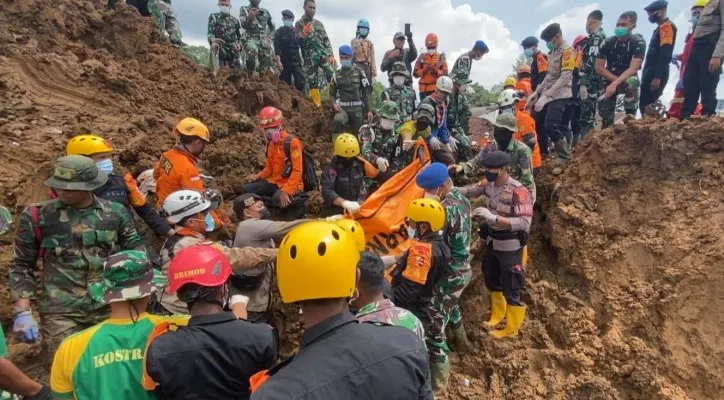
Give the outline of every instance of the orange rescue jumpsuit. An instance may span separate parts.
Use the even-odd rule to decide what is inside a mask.
[[[270,142],[267,148],[267,159],[264,168],[257,177],[277,186],[281,190],[290,196],[293,196],[304,189],[303,177],[303,148],[301,142],[298,138],[293,138],[290,144],[290,154],[292,170],[290,175],[286,178],[282,176],[286,167],[286,155],[284,151],[284,143],[288,135],[287,131],[282,131],[279,142],[277,143]]]
[[[542,166],[542,158],[540,152],[540,146],[536,143],[538,143],[535,121],[526,111],[518,111],[516,115],[518,131],[513,134],[513,139],[524,142],[523,137],[531,132],[535,135],[536,145],[532,151],[532,166],[535,170]]]

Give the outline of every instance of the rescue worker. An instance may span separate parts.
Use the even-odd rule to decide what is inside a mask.
[[[489,53],[489,49],[483,40],[477,40],[471,50],[459,56],[455,62],[451,71],[451,76],[457,77],[461,80],[467,81],[470,77],[472,62],[481,60],[485,54]]]
[[[9,281],[14,321],[13,334],[17,340],[32,344],[38,340],[38,327],[30,308],[30,300],[35,300],[38,292],[36,283],[37,261],[42,258],[43,264],[42,280],[43,294],[39,302],[41,345],[41,356],[45,367],[49,370],[56,350],[64,338],[96,324],[107,317],[109,309],[102,304],[92,301],[88,294],[88,285],[102,280],[103,261],[114,251],[119,249],[145,251],[132,216],[123,205],[96,197],[92,191],[104,185],[108,179],[106,174],[98,169],[94,161],[84,156],[75,155],[58,158],[54,163],[51,177],[45,181],[45,185],[55,190],[59,198],[28,207],[19,215],[13,251],[13,258],[9,267]]]
[[[607,128],[614,123],[616,100],[617,95],[624,94],[624,109],[626,114],[635,116],[638,108],[639,96],[639,85],[638,71],[641,67],[646,49],[646,44],[644,39],[641,35],[632,33],[637,21],[637,14],[631,10],[622,14],[619,18],[614,32],[614,36],[606,39],[597,56],[596,71],[603,79],[601,83],[602,98],[598,102],[599,111],[602,121],[602,128]]]
[[[521,92],[522,94],[520,101],[517,104],[518,110],[527,112],[525,110],[527,103],[527,98],[533,93],[531,81],[531,69],[530,65],[523,63],[518,67],[517,72],[517,81],[515,86],[515,90]]]
[[[414,90],[408,85],[406,85],[407,80],[410,79],[410,74],[403,62],[396,62],[389,73],[390,79],[390,85],[381,93],[381,101],[391,100],[397,103],[400,114],[400,121],[404,123],[411,120],[416,107],[417,98]]]
[[[283,126],[284,118],[282,112],[274,107],[268,106],[261,110],[258,117],[260,126],[264,133],[267,144],[265,165],[261,172],[251,174],[246,178],[250,183],[243,185],[241,189],[242,193],[254,193],[271,200],[272,205],[278,208],[286,208],[290,206],[295,206],[303,209],[306,197],[303,191],[303,148],[300,140],[286,131]],[[288,157],[285,150],[286,145],[289,149]]]
[[[239,319],[234,313],[225,311],[225,306],[249,300],[239,295],[231,296],[229,279],[232,274],[232,266],[224,254],[212,246],[199,245],[187,248],[178,253],[169,267],[169,292],[175,294],[186,303],[191,316],[187,325],[170,332],[165,328],[149,339],[145,359],[144,388],[153,390],[159,399],[231,399],[235,398],[248,399],[250,394],[250,377],[260,370],[271,367],[277,359],[278,353],[272,329],[267,325]]]
[[[314,19],[316,12],[316,2],[313,0],[304,0],[303,6],[304,6],[305,15],[295,23],[295,30],[299,36],[302,57],[304,66],[305,78],[309,88],[309,95],[316,106],[321,106],[321,100],[320,85],[323,77],[328,84],[332,81],[334,74],[334,70],[333,65],[336,64],[330,40],[321,21]]]
[[[396,306],[392,300],[384,297],[385,281],[385,266],[380,256],[372,252],[362,251],[358,265],[360,275],[357,285],[358,296],[350,304],[358,309],[356,317],[359,322],[377,324],[381,326],[390,325],[403,327],[414,332],[421,342],[425,340],[425,331],[423,323],[409,310]]]
[[[380,173],[373,165],[360,156],[360,146],[356,137],[348,133],[343,133],[337,137],[334,143],[334,157],[322,167],[321,184],[321,191],[325,206],[324,215],[335,215],[347,213],[351,215],[356,214],[370,193],[370,187],[364,178],[373,179]]]
[[[544,107],[547,106],[545,112],[545,129],[549,137],[544,138],[539,135],[541,149],[544,153],[548,145],[548,138],[554,143],[558,166],[566,162],[569,157],[569,148],[566,138],[570,136],[570,123],[573,111],[572,77],[576,62],[576,52],[562,39],[562,32],[559,24],[555,23],[549,25],[541,32],[541,39],[546,41],[547,46],[550,50],[548,71],[545,80],[538,86],[533,95],[529,97],[527,106],[528,110],[535,109],[536,113],[544,112]]]
[[[219,8],[220,12],[211,14],[208,21],[207,37],[210,47],[211,57],[218,56],[219,62],[219,66],[237,69],[241,67],[240,59],[240,55],[242,48],[241,25],[239,20],[235,17],[231,15],[231,0],[219,0]]]
[[[252,378],[252,399],[282,399],[297,398],[344,399],[363,398],[371,400],[394,399],[432,399],[425,346],[411,330],[398,327],[369,323],[359,323],[348,310],[350,299],[355,297],[355,287],[360,274],[357,268],[361,253],[352,236],[336,225],[328,222],[310,222],[293,229],[282,242],[277,261],[277,281],[283,303],[300,303],[303,330],[298,353],[268,370],[261,372]]]
[[[247,271],[265,267],[276,257],[276,249],[248,248],[229,248],[214,242],[209,238],[214,230],[213,219],[209,216],[212,211],[221,205],[210,196],[190,190],[181,190],[170,195],[164,203],[163,212],[169,222],[173,224],[176,234],[164,242],[161,251],[161,256],[163,265],[162,270],[168,277],[170,264],[177,254],[185,248],[201,244],[212,244],[228,258],[235,273],[243,274]],[[188,311],[185,304],[172,294],[164,293],[159,301],[166,312],[176,314],[184,314]]]
[[[472,239],[471,203],[454,185],[448,174],[447,166],[440,163],[432,163],[421,171],[416,178],[416,184],[425,191],[425,198],[439,201],[445,209],[445,241],[450,248],[452,259],[443,277],[434,288],[430,311],[431,322],[428,328],[427,342],[430,353],[430,365],[434,390],[437,394],[446,388],[449,380],[450,368],[448,356],[449,350],[446,339],[445,327],[449,325],[457,348],[462,352],[468,351],[470,347],[463,322],[459,304],[462,293],[472,277],[470,250]]]
[[[535,92],[540,84],[544,81],[548,71],[548,57],[538,49],[539,40],[535,37],[531,36],[526,38],[521,42],[526,60],[530,60],[531,91]],[[535,120],[539,139],[539,144],[541,147],[541,152],[544,157],[547,157],[549,153],[549,135],[545,123],[547,109],[543,108],[540,112],[531,113]],[[525,107],[527,106],[529,99],[526,99]]]
[[[161,208],[167,196],[174,192],[184,189],[192,190],[203,193],[206,188],[196,164],[199,157],[210,140],[209,129],[200,121],[193,118],[185,118],[176,125],[174,133],[179,139],[179,143],[169,150],[164,152],[154,167],[154,179],[156,180],[157,208]],[[214,211],[212,215],[216,227],[220,228],[224,222]]]
[[[709,0],[695,0],[691,10],[691,16],[689,20],[692,26],[691,30],[686,36],[684,49],[681,53],[674,56],[673,61],[679,68],[679,76],[674,93],[674,97],[671,102],[668,113],[669,118],[680,118],[684,99],[683,82],[685,73],[694,43],[694,30],[698,22],[699,17],[704,7],[708,4]],[[701,105],[698,100],[692,115],[700,115],[701,109]]]
[[[668,82],[669,74],[669,66],[671,62],[678,30],[674,23],[667,16],[668,1],[664,0],[657,0],[647,6],[645,10],[648,14],[649,22],[657,24],[651,39],[643,67],[639,108],[643,117],[645,108],[659,100]]]
[[[722,69],[722,57],[724,57],[724,37],[721,33],[724,26],[721,16],[724,11],[724,0],[710,0],[700,12],[693,35],[694,42],[684,77],[684,101],[680,117],[682,120],[690,117],[695,110],[700,96],[701,98],[701,115],[708,116],[715,115],[718,102],[716,93]]]
[[[511,76],[509,76],[504,79],[503,84],[503,90],[514,89],[515,89],[517,85],[517,81],[515,77]]]
[[[364,71],[370,82],[374,82],[376,78],[377,70],[376,71],[374,45],[372,41],[367,39],[369,32],[369,21],[365,19],[360,19],[358,22],[355,38],[351,42],[351,47],[353,50],[353,60],[354,64]],[[368,89],[368,96],[371,95],[372,88],[371,83]]]
[[[426,36],[425,45],[427,50],[425,54],[420,54],[416,61],[413,74],[415,78],[419,78],[419,86],[420,102],[428,96],[436,92],[437,85],[437,80],[441,77],[448,75],[448,67],[445,54],[438,52],[438,38],[435,33],[431,33]]]
[[[513,139],[523,143],[531,149],[531,163],[534,177],[542,166],[542,159],[538,142],[535,121],[528,112],[519,108],[519,103],[525,100],[520,100],[521,92],[519,91],[506,90],[501,93],[499,100],[499,114],[511,114],[515,116],[516,120],[517,130],[513,135]],[[525,181],[521,174],[520,181]],[[480,147],[485,149],[485,146]]]
[[[598,98],[602,93],[601,87],[602,83],[602,77],[597,73],[596,68],[597,57],[606,39],[606,36],[602,27],[603,13],[599,10],[594,10],[588,15],[586,23],[586,31],[588,35],[585,41],[582,51],[581,65],[579,70],[580,78],[580,87],[579,96],[581,100],[580,139],[583,139],[594,127],[596,123],[596,117]]]
[[[259,7],[261,0],[249,0],[249,6],[241,6],[239,19],[244,30],[244,47],[247,71],[257,73],[273,69],[275,64],[270,57],[274,54],[273,44],[271,37],[275,31],[275,27],[270,13],[267,9]]]
[[[182,41],[182,33],[177,19],[171,4],[171,0],[148,0],[148,10],[153,17],[160,33],[163,37],[167,37],[171,44],[176,47],[180,47],[184,45]]]
[[[447,125],[449,133],[456,143],[456,151],[453,152],[456,159],[463,160],[468,158],[468,153],[471,148],[471,143],[468,137],[468,133],[469,119],[472,115],[466,93],[468,86],[472,81],[464,76],[464,71],[459,71],[457,75],[452,74],[453,84],[453,91],[450,96],[447,112]]]
[[[348,45],[342,45],[339,50],[339,55],[341,68],[335,73],[335,77],[330,83],[330,98],[334,103],[333,107],[335,112],[332,128],[333,140],[337,139],[336,135],[342,132],[346,126],[356,135],[366,119],[371,121],[372,117],[369,107],[370,82],[364,71],[353,63],[353,49]]]
[[[393,176],[407,165],[406,161],[402,156],[402,152],[400,138],[395,129],[400,117],[398,108],[396,103],[392,101],[383,101],[382,105],[377,113],[380,120],[371,125],[364,126],[359,133],[363,144],[362,151],[362,157],[378,168],[380,173],[377,177],[378,182],[384,182]]]
[[[450,136],[447,121],[447,117],[449,100],[453,90],[453,83],[452,79],[446,76],[441,76],[438,80],[435,91],[424,99],[422,100],[421,104],[430,104],[435,110],[435,115],[432,122],[430,135],[427,141],[434,159],[447,165],[453,164],[455,160],[454,155],[457,151],[457,139]]]
[[[491,315],[489,320],[483,324],[485,328],[492,330],[490,334],[495,338],[515,337],[523,323],[527,307],[521,303],[520,292],[525,286],[525,273],[523,267],[523,250],[527,242],[533,213],[533,203],[527,189],[519,182],[510,177],[506,167],[511,164],[510,155],[497,150],[484,159],[485,175],[487,182],[482,193],[488,199],[487,208],[481,207],[474,210],[472,214],[485,220],[479,229],[486,243],[482,264],[485,284],[491,294]],[[504,318],[506,322],[504,329],[494,329]]]
[[[394,48],[386,52],[381,63],[381,72],[388,72],[388,78],[391,78],[391,74],[394,64],[401,61],[405,66],[408,72],[407,86],[412,86],[412,80],[409,74],[413,73],[413,64],[418,56],[417,46],[414,44],[412,32],[402,33],[404,32],[397,32],[393,37]],[[407,41],[408,47],[404,47],[406,41]]]
[[[50,378],[53,397],[57,399],[70,398],[81,400],[108,400],[121,398],[144,399],[155,399],[154,394],[145,391],[139,384],[143,374],[143,359],[147,340],[158,324],[171,322],[177,325],[185,325],[189,317],[183,316],[171,319],[148,314],[146,310],[153,294],[163,289],[165,278],[153,268],[144,251],[128,250],[111,255],[104,263],[100,281],[92,284],[88,293],[95,302],[110,305],[110,315],[108,319],[65,339],[61,344],[55,356]]]

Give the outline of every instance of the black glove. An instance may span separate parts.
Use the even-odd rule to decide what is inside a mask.
[[[406,35],[406,37],[408,41],[412,40],[413,35],[412,32],[407,32]]]
[[[44,385],[43,385],[41,390],[35,395],[34,396],[24,397],[27,400],[52,400],[51,391],[49,387]]]

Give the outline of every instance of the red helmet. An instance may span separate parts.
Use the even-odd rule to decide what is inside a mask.
[[[201,286],[210,287],[220,286],[226,282],[233,272],[228,258],[218,249],[212,245],[202,245],[186,247],[177,253],[170,263],[168,273],[168,292],[172,294],[177,292],[179,288],[189,283],[194,283]]]
[[[434,33],[430,33],[426,36],[425,41],[425,46],[428,48],[436,48],[438,45],[438,38],[436,34]]]
[[[574,40],[572,43],[572,47],[577,48],[578,48],[579,44],[581,44],[582,41],[586,39],[586,36],[584,35],[578,35]]]
[[[284,119],[281,111],[275,107],[267,106],[261,110],[258,116],[259,121],[261,129],[272,128],[277,127],[281,125]]]

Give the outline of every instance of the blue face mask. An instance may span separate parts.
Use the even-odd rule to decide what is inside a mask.
[[[341,60],[340,63],[342,67],[351,67],[352,65],[352,60]]]
[[[292,20],[288,20],[286,18],[283,22],[284,26],[288,27],[292,27],[294,23],[294,21]]]
[[[104,160],[97,161],[96,164],[97,168],[102,171],[108,175],[112,173],[113,171],[113,163],[111,159],[102,159]]]
[[[528,48],[524,50],[524,53],[526,57],[532,57],[534,55],[534,51],[533,48]]]
[[[204,220],[205,224],[205,231],[208,232],[213,232],[215,229],[215,222],[211,213],[207,213]]]
[[[699,16],[692,16],[689,21],[690,21],[690,23],[694,26],[696,26],[698,21]]]
[[[488,182],[495,182],[497,179],[500,173],[496,172],[485,171],[485,177]]]
[[[416,230],[408,226],[406,229],[408,234],[409,238],[413,239],[415,237],[416,231]]]
[[[358,28],[358,32],[361,37],[367,37],[368,33],[369,33],[369,29],[367,28]]]

